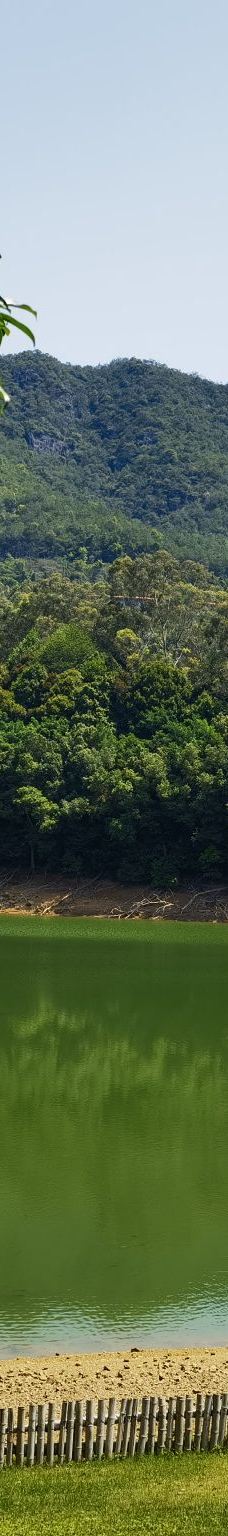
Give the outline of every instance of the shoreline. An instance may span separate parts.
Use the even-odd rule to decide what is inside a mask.
[[[125,1394],[134,1396],[155,1395],[167,1397],[187,1394],[195,1395],[197,1391],[214,1393],[228,1390],[228,1346],[215,1346],[151,1349],[134,1347],[122,1351],[63,1354],[31,1358],[21,1356],[0,1360],[0,1406],[29,1406],[30,1402],[35,1403],[53,1401],[58,1408],[64,1399],[109,1398],[112,1394],[119,1401]]]
[[[0,875],[0,916],[70,917],[109,918],[113,920],[147,920],[151,922],[170,921],[189,922],[193,921],[219,924],[228,922],[228,884],[197,887],[191,884],[175,889],[163,891],[148,885],[141,886],[136,884],[129,885],[102,879],[66,879],[62,876],[19,876],[4,869]]]

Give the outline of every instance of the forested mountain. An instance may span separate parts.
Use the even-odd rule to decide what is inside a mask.
[[[97,369],[68,367],[36,353],[14,357],[4,362],[4,381],[11,398],[0,427],[1,485],[0,530],[0,847],[2,864],[142,881],[165,886],[184,880],[225,879],[227,868],[228,738],[228,596],[227,586],[228,458],[228,389],[145,363],[119,362]]]
[[[178,554],[206,562],[222,578],[228,574],[228,387],[185,375],[156,364],[130,359],[95,368],[64,365],[37,352],[8,357],[2,365],[3,382],[12,399],[1,423],[0,454],[0,559],[8,553],[36,561],[47,559],[73,566],[81,546],[85,546],[91,559],[109,561],[121,552],[136,554],[162,546]]]

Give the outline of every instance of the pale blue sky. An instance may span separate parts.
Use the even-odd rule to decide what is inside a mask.
[[[4,293],[35,302],[38,308],[37,343],[40,348],[72,362],[95,363],[133,354],[226,381],[228,377],[228,83],[228,0],[110,0],[14,0],[3,8],[1,23],[1,146],[5,145],[1,192],[1,287]]]

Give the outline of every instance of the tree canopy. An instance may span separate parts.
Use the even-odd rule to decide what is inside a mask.
[[[2,562],[0,585],[0,820],[2,862],[73,873],[98,874],[129,880],[140,879],[163,885],[189,879],[223,878],[227,864],[228,736],[228,594],[205,569],[160,551],[151,555],[119,558],[96,576],[88,563],[73,581],[61,572],[29,581],[23,569],[13,571],[14,562]]]

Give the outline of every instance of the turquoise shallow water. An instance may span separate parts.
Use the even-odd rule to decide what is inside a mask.
[[[0,1353],[98,1346],[128,1342],[222,1341],[228,1335],[228,1229],[227,1166],[228,1142],[228,1027],[227,1014],[228,930],[214,926],[88,921],[54,921],[0,918],[1,987],[0,992]]]

